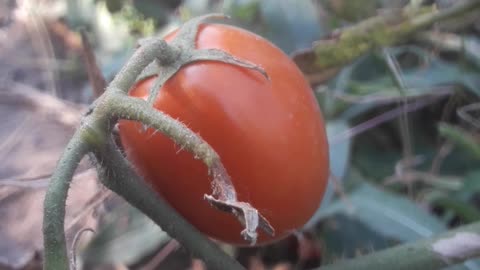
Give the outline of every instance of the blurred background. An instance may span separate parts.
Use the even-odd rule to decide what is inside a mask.
[[[312,48],[325,41],[332,42],[344,30],[403,9],[421,9],[433,5],[441,11],[466,1],[440,0],[435,1],[407,0],[223,0],[1,0],[0,8],[0,269],[41,269],[42,241],[41,229],[43,197],[49,177],[62,150],[94,96],[86,71],[84,52],[79,30],[85,30],[102,73],[110,81],[132,53],[138,39],[153,35],[163,35],[190,18],[207,13],[222,12],[232,17],[229,23],[248,29],[270,40],[296,61],[310,82],[327,121],[332,176],[322,205],[303,231],[278,243],[260,248],[222,247],[249,269],[309,269],[345,258],[349,258],[433,235],[457,226],[480,220],[480,45],[480,11],[472,10],[452,20],[438,22],[392,43],[387,47],[377,46],[345,62],[314,70],[303,64],[313,59]],[[77,264],[84,269],[205,269],[201,261],[192,258],[186,250],[140,213],[97,183],[95,172],[86,160],[78,169],[68,198],[66,228],[69,244],[74,246]],[[480,261],[473,260],[449,269],[480,269]]]

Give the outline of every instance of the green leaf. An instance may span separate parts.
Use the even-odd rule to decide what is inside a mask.
[[[259,14],[260,1],[256,0],[225,0],[223,6],[223,7],[230,16],[244,22],[253,22]]]
[[[327,237],[325,245],[330,259],[344,257],[348,255],[357,254],[384,248],[400,242],[408,242],[431,236],[446,230],[446,226],[435,217],[425,210],[420,208],[413,202],[403,197],[377,188],[362,181],[362,183],[348,195],[346,201],[338,201],[329,205],[322,214],[324,227],[319,227],[320,237]],[[480,269],[480,263],[474,259],[461,265],[448,268],[449,270],[474,269]],[[335,243],[337,239],[326,236],[325,228],[331,221],[342,230],[334,233],[339,239],[340,243]],[[353,237],[349,242],[342,238],[342,234]],[[339,223],[339,218],[345,224]],[[333,233],[330,229],[329,233]]]
[[[148,218],[135,208],[129,206],[126,208],[122,208],[114,213],[110,220],[101,230],[81,253],[81,259],[84,265],[88,266],[106,264],[106,265],[115,264],[124,264],[128,265],[138,262],[143,258],[150,255],[168,242],[171,238]]]
[[[339,120],[337,121],[332,121],[328,122],[326,127],[329,144],[329,160],[331,173],[335,178],[330,177],[329,180],[328,185],[321,203],[320,207],[310,220],[305,226],[307,228],[314,226],[318,220],[318,218],[321,214],[322,209],[327,208],[334,196],[336,184],[341,185],[342,180],[345,176],[349,166],[350,161],[351,139],[342,137],[342,134],[346,134],[349,129],[349,125],[345,121]],[[335,184],[335,180],[341,182]]]
[[[114,13],[120,11],[122,8],[125,2],[124,0],[105,0],[107,9],[110,13]]]
[[[332,204],[323,212],[322,216],[326,218],[330,215],[340,213],[347,215],[360,221],[376,231],[390,238],[402,241],[409,241],[431,236],[446,229],[445,225],[426,211],[418,207],[417,205],[405,198],[389,192],[381,190],[367,183],[363,183],[347,196],[347,201],[338,201]]]
[[[396,243],[396,241],[383,235],[382,235],[354,217],[342,213],[331,215],[328,219],[321,227],[318,231],[319,237],[325,247],[322,257],[325,261],[325,264],[334,262],[341,259],[354,257],[360,254],[366,254],[376,250],[384,249],[391,246]]]
[[[241,24],[241,26],[266,38],[282,49],[285,53],[290,53],[297,50],[309,48],[313,42],[319,39],[324,33],[318,12],[318,9],[312,1],[280,0],[229,0],[224,2],[224,10]]]
[[[321,2],[328,12],[343,20],[350,22],[357,22],[364,19],[371,17],[375,15],[377,10],[380,6],[378,0],[358,0],[354,1],[342,0],[322,0]]]
[[[473,36],[469,37],[467,37],[463,39],[463,48],[466,60],[467,59],[468,60],[478,68],[480,68],[480,38]]]
[[[330,84],[329,88],[333,90],[333,95],[347,97],[355,102],[340,101],[337,97],[331,113],[335,115],[343,112],[343,118],[349,119],[374,107],[387,103],[397,102],[406,96],[411,98],[420,96],[444,94],[446,90],[439,90],[439,86],[445,87],[450,86],[460,86],[476,95],[480,95],[480,80],[478,68],[459,62],[449,62],[431,55],[429,51],[416,46],[403,46],[390,49],[391,53],[397,60],[400,66],[401,76],[406,88],[403,92],[399,90],[394,81],[382,55],[374,52],[360,58],[352,64],[344,68]]]
[[[267,27],[266,36],[286,52],[289,53],[301,49],[309,48],[313,42],[319,39],[323,32],[317,11],[318,11],[312,1],[280,0],[262,0],[260,9]]]
[[[343,179],[345,175],[348,168],[352,140],[348,137],[348,133],[350,128],[349,124],[345,121],[341,120],[335,120],[327,123],[327,134],[329,143],[329,147],[330,167],[331,173],[339,179]]]
[[[470,134],[466,131],[454,126],[445,123],[441,123],[438,128],[441,135],[456,143],[460,147],[471,155],[474,159],[480,159],[480,143]]]
[[[322,212],[323,226],[317,231],[319,235],[325,242],[327,258],[331,260],[353,255],[363,254],[388,247],[398,243],[412,241],[431,236],[447,229],[441,221],[408,199],[380,189],[361,180],[361,184],[347,195],[346,201],[338,201],[331,204]],[[480,269],[480,260],[470,260],[461,265],[450,267],[449,270]],[[327,227],[333,223],[333,228],[338,227],[337,232]],[[361,178],[358,174],[352,177]]]
[[[383,129],[379,128],[372,129],[356,137],[352,149],[352,163],[370,180],[379,182],[383,181],[386,177],[391,176],[394,172],[395,164],[402,158],[401,145],[396,144],[395,140],[399,140],[387,132],[385,125]],[[392,125],[397,123],[395,121]]]
[[[159,24],[163,24],[167,22],[169,17],[170,13],[174,11],[176,7],[180,4],[181,1],[174,0],[170,0],[166,1],[166,0],[161,1],[153,0],[136,0],[132,2],[136,9],[146,17],[150,18],[154,18]]]
[[[434,199],[431,203],[436,206],[444,209],[449,210],[454,212],[456,216],[466,223],[470,223],[475,222],[480,220],[480,211],[473,205],[467,202],[463,202],[453,197],[445,196],[441,196]]]
[[[442,209],[441,213],[447,222],[451,222],[453,218],[456,223],[469,223],[480,220],[480,211],[475,204],[472,204],[473,195],[480,193],[480,171],[476,170],[468,173],[461,179],[460,186],[454,190],[443,190],[437,189],[427,190],[422,195],[422,202],[435,207]]]
[[[475,194],[480,193],[480,170],[476,170],[466,174],[465,179],[464,179],[462,188],[457,192],[453,195],[457,198],[465,202],[468,202]]]
[[[480,94],[478,87],[480,86],[480,81],[477,77],[478,71],[461,63],[453,63],[445,61],[437,57],[432,56],[429,51],[415,46],[403,46],[390,49],[392,55],[396,58],[399,63],[401,71],[401,75],[408,89],[406,89],[409,95],[422,94],[433,91],[432,86],[449,84],[454,85],[461,85],[467,88],[476,94]],[[362,64],[358,65],[356,70],[353,71],[349,82],[354,93],[367,94],[373,93],[383,94],[385,90],[390,97],[392,91],[396,92],[396,96],[401,97],[402,93],[397,88],[391,76],[387,66],[379,64],[378,61],[383,61],[383,55],[377,55],[377,76],[373,77],[364,76],[366,65],[372,65],[367,60]]]

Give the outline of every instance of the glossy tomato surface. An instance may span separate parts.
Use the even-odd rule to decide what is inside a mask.
[[[318,208],[325,189],[329,172],[327,142],[322,115],[310,87],[299,70],[285,54],[263,38],[241,29],[225,25],[210,24],[201,26],[197,38],[198,49],[217,48],[225,51],[236,57],[259,65],[269,74],[270,81],[255,71],[223,63],[206,61],[187,65],[166,83],[155,102],[154,107],[181,121],[207,141],[218,153],[232,179],[240,201],[248,202],[260,211],[269,221],[277,233],[273,238],[261,232],[257,243],[264,244],[283,237],[304,225]],[[204,194],[212,194],[211,181],[205,165],[161,134],[150,130],[143,132],[140,124],[129,121],[121,121],[119,125],[121,140],[127,155],[141,175],[174,207],[190,222],[200,230],[213,238],[230,244],[247,245],[240,234],[242,227],[232,215],[213,209],[203,198]],[[154,78],[149,78],[135,85],[129,95],[146,99]],[[166,40],[171,40],[172,34]]]

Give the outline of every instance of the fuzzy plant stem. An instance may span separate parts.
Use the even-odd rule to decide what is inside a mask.
[[[90,146],[85,138],[88,131],[84,129],[79,129],[74,135],[68,144],[58,163],[57,167],[51,178],[45,197],[44,206],[44,211],[43,228],[45,253],[44,258],[44,269],[56,269],[60,270],[67,269],[69,264],[66,247],[66,243],[64,231],[65,203],[68,193],[69,186],[75,170],[82,159],[90,150]]]
[[[203,160],[206,165],[220,163],[219,157],[212,148],[181,123],[155,111],[144,102],[131,98],[127,98],[126,94],[146,66],[154,61],[161,63],[168,63],[174,60],[177,54],[174,48],[169,46],[163,40],[154,39],[144,42],[110,84],[103,95],[95,101],[90,110],[84,118],[79,128],[73,136],[59,161],[49,184],[44,202],[44,215],[43,226],[45,254],[44,259],[44,270],[69,270],[69,262],[64,228],[65,208],[68,191],[75,169],[84,156],[91,153],[93,158],[99,166],[99,175],[102,183],[124,198],[133,205],[145,213],[168,233],[177,239],[189,250],[203,260],[209,269],[226,269],[239,270],[244,269],[239,263],[229,256],[192,226],[145,184],[123,157],[112,141],[111,134],[114,124],[121,118],[131,119],[136,117],[130,114],[143,115],[140,120],[144,120],[146,125],[154,126],[170,137],[177,143]],[[144,114],[138,112],[150,112],[150,114]]]
[[[193,255],[203,259],[206,265],[211,269],[221,270],[225,269],[238,270],[244,269],[237,261],[227,255],[216,245],[202,234],[182,217],[166,202],[162,199],[137,175],[111,140],[101,149],[95,149],[95,155],[98,165],[99,177],[104,185],[125,199],[132,205],[136,207],[150,218],[171,236],[188,248]]]
[[[153,108],[146,102],[140,99],[133,99],[124,95],[114,95],[108,102],[107,106],[112,116],[120,119],[133,120],[142,123],[145,127],[149,127],[168,136],[177,142],[181,142],[180,146],[182,150],[186,150],[195,155],[195,157],[201,160],[210,168],[215,162],[220,162],[220,158],[215,151],[211,151],[211,147],[196,134],[191,131],[188,127],[164,113]]]
[[[445,267],[461,263],[467,260],[480,256],[480,221],[469,225],[463,226],[435,237],[397,246],[356,258],[342,261],[329,265],[318,268],[317,270],[380,270],[384,269],[393,270],[412,270],[435,269],[441,269]]]
[[[67,270],[69,263],[64,228],[65,210],[66,200],[71,181],[76,168],[83,157],[92,150],[92,144],[101,139],[99,136],[92,134],[92,127],[97,126],[97,127],[106,122],[105,117],[96,117],[92,115],[86,117],[82,125],[75,133],[67,145],[66,149],[62,155],[52,176],[47,189],[44,202],[44,209],[43,228],[45,256],[44,257],[44,269],[51,270]],[[137,50],[130,60],[113,80],[109,88],[122,90],[125,94],[134,82],[136,78],[148,64],[154,60],[159,52],[165,51],[167,47],[165,41],[161,40],[157,40],[149,43]],[[99,98],[94,105],[102,103],[103,99]],[[104,125],[104,131],[108,130],[108,125]]]

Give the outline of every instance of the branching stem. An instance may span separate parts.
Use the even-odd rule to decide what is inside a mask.
[[[92,153],[98,164],[99,174],[103,184],[122,196],[133,205],[145,213],[171,235],[179,240],[194,254],[198,255],[211,269],[243,269],[241,265],[224,253],[178,214],[135,174],[116,146],[112,142],[111,135],[113,128],[119,119],[127,119],[139,121],[162,132],[176,143],[193,154],[207,165],[213,178],[213,196],[205,196],[209,203],[217,207],[221,205],[222,210],[227,209],[245,223],[245,230],[240,233],[253,244],[256,239],[256,231],[259,227],[273,234],[274,230],[255,208],[246,203],[237,201],[235,190],[225,169],[218,156],[211,146],[180,122],[156,110],[146,102],[126,95],[146,67],[155,62],[159,67],[182,66],[196,59],[195,49],[190,57],[180,57],[179,48],[185,48],[177,41],[168,44],[162,39],[154,38],[144,42],[109,85],[103,95],[94,102],[67,147],[59,162],[50,182],[45,199],[43,228],[45,253],[44,264],[46,270],[67,270],[69,266],[64,229],[65,207],[68,191],[74,172],[82,158],[87,154]],[[230,63],[259,71],[264,71],[254,65],[250,65],[237,59],[233,60],[227,55],[210,59]],[[169,78],[158,78],[163,81]],[[163,75],[170,77],[174,74]],[[205,60],[211,60],[206,56]]]
[[[111,140],[101,149],[96,149],[95,153],[95,157],[98,163],[99,177],[103,184],[110,189],[127,200],[130,204],[135,206],[149,217],[171,236],[190,249],[193,254],[203,259],[210,269],[216,269],[221,270],[225,269],[238,270],[244,269],[239,263],[225,254],[221,249],[199,232],[162,199],[137,175]]]

